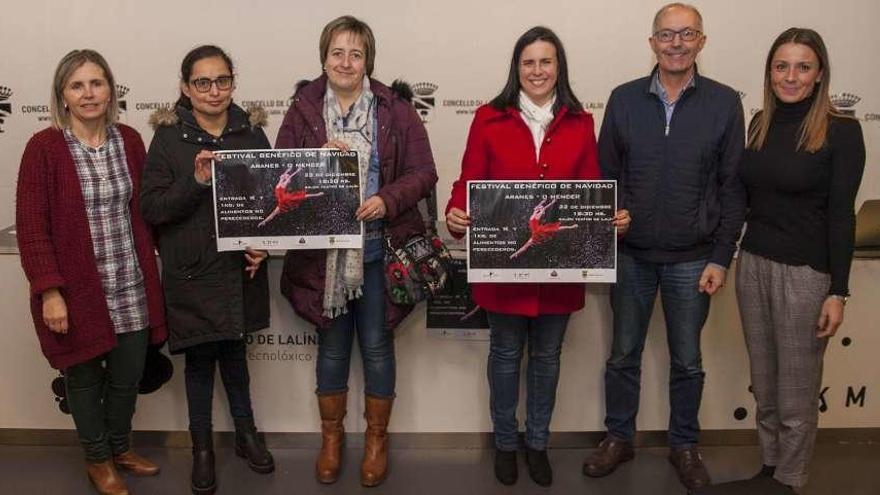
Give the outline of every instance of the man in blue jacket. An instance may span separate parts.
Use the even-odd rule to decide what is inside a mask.
[[[619,181],[619,208],[629,209],[632,220],[628,233],[621,239],[618,257],[618,281],[610,293],[614,318],[612,351],[606,364],[605,383],[607,436],[583,465],[584,474],[596,477],[609,475],[620,463],[632,459],[636,416],[639,403],[641,356],[656,295],[660,291],[667,332],[671,364],[670,381],[669,458],[684,485],[691,490],[709,484],[710,480],[697,449],[699,429],[698,414],[704,381],[699,338],[709,310],[710,296],[723,286],[744,219],[745,195],[738,178],[738,164],[744,143],[744,122],[740,98],[733,89],[698,74],[695,59],[705,43],[700,12],[692,6],[673,2],[658,10],[649,42],[658,62],[651,75],[619,86],[611,93],[600,132],[599,147],[600,164],[605,178]]]

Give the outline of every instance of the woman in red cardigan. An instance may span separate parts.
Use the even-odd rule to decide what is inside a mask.
[[[451,198],[446,209],[446,223],[450,232],[460,238],[471,223],[466,213],[466,183],[470,180],[567,180],[600,178],[592,116],[585,112],[570,87],[564,48],[555,33],[545,27],[534,27],[521,36],[514,47],[507,83],[499,96],[477,110],[470,130],[459,179],[453,185]],[[542,487],[552,485],[552,473],[546,450],[559,373],[561,345],[570,314],[583,307],[585,291],[582,284],[497,284],[475,283],[471,287],[474,300],[487,311],[491,337],[488,369],[491,414],[495,436],[495,476],[504,484],[514,484],[518,476],[516,454],[518,448],[516,412],[519,386],[519,366],[526,340],[529,348],[527,379],[526,458],[531,478]],[[621,209],[613,219],[620,235],[629,225],[629,214]]]
[[[118,104],[113,74],[102,56],[91,50],[75,50],[66,55],[55,70],[51,108],[53,126],[34,135],[26,146],[19,173],[16,208],[17,237],[23,268],[30,284],[32,315],[41,347],[51,366],[65,372],[67,399],[87,461],[87,474],[101,494],[128,494],[117,467],[138,475],[157,475],[159,467],[131,451],[129,444],[131,424],[148,343],[161,343],[166,337],[163,303],[151,233],[140,215],[138,193],[145,154],[143,142],[136,130],[116,123]]]

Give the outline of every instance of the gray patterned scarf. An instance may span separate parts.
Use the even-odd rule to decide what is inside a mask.
[[[347,143],[351,150],[358,152],[359,169],[361,189],[361,202],[364,202],[363,193],[366,183],[371,154],[375,105],[373,105],[374,96],[370,89],[369,78],[364,76],[363,89],[359,98],[352,106],[347,116],[343,114],[334,92],[328,82],[324,99],[323,115],[327,131],[327,139],[337,139]],[[347,304],[349,300],[358,298],[362,295],[363,275],[363,249],[329,249],[326,256],[325,289],[323,303],[325,317],[334,318],[347,312]]]

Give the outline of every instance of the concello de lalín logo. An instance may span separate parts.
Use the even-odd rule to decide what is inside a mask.
[[[0,86],[0,133],[4,132],[3,125],[7,116],[9,116],[12,112],[12,105],[9,99],[13,93],[11,89],[5,86]]]
[[[310,362],[314,360],[318,342],[318,336],[316,332],[303,331],[291,333],[261,333],[249,334],[245,336],[245,341],[249,346],[247,358],[252,361],[285,362]]]
[[[842,113],[864,121],[872,121],[876,122],[880,121],[880,113],[865,113],[863,117],[859,118],[859,116],[856,112],[856,106],[862,99],[859,95],[847,92],[843,92],[830,95],[831,103]]]
[[[129,93],[130,89],[129,87],[119,84],[117,84],[116,87],[117,93],[118,107],[120,112],[127,112],[127,103],[124,99],[127,94]]]
[[[435,93],[439,85],[429,82],[419,82],[412,85],[413,97],[413,103],[424,124],[432,120],[434,109],[436,104]]]

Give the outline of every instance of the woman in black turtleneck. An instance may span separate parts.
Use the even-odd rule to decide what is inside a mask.
[[[742,157],[741,176],[748,193],[747,227],[737,268],[737,298],[750,359],[752,385],[757,404],[756,421],[764,462],[761,473],[791,487],[804,486],[816,432],[823,357],[828,338],[834,335],[842,321],[846,302],[855,224],[854,202],[864,169],[865,149],[859,121],[839,113],[829,101],[830,67],[826,48],[819,34],[810,29],[790,28],[774,41],[766,61],[764,107],[751,121],[747,148]]]

